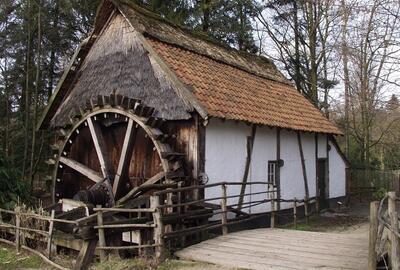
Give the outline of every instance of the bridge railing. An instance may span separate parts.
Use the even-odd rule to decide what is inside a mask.
[[[396,192],[388,192],[386,196],[379,201],[370,202],[370,218],[369,241],[369,255],[368,270],[376,270],[378,262],[382,261],[386,269],[400,270],[400,240],[399,217],[398,205],[400,198],[396,196]]]
[[[312,212],[310,205],[314,203],[316,207],[315,213],[319,211],[318,197],[299,199],[283,199],[277,197],[278,189],[271,182],[254,182],[245,183],[235,182],[223,182],[204,185],[183,187],[163,190],[153,194],[159,197],[160,204],[158,207],[163,225],[162,238],[169,246],[182,247],[193,242],[197,242],[208,238],[208,232],[219,232],[224,235],[228,234],[231,227],[246,222],[257,219],[265,219],[264,223],[270,221],[270,227],[275,227],[276,223],[276,217],[280,215],[278,205],[279,203],[284,202],[293,207],[293,213],[288,209],[289,214],[293,216],[294,227],[297,225],[297,212],[300,207],[304,209],[304,213],[307,221]],[[257,208],[257,214],[252,213],[248,210]]]

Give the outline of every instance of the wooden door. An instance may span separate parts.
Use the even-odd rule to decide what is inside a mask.
[[[328,207],[329,189],[329,179],[327,176],[327,160],[326,158],[322,158],[317,160],[317,175],[318,187],[320,199],[320,207],[322,208],[326,208]]]

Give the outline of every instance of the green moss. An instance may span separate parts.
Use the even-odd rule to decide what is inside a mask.
[[[44,265],[44,264],[40,257],[35,255],[31,255],[27,253],[23,252],[17,254],[15,250],[11,248],[0,245],[0,269],[9,269],[9,270],[25,268],[39,269],[43,269]]]

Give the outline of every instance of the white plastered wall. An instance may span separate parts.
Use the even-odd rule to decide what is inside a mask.
[[[245,124],[232,121],[222,121],[218,119],[211,119],[206,128],[205,167],[205,171],[211,184],[223,181],[240,183],[242,181],[246,159],[246,146],[247,136],[251,136],[251,127]],[[301,200],[305,196],[303,175],[302,173],[301,162],[296,132],[281,130],[281,157],[284,161],[284,165],[281,169],[281,198],[286,199],[292,199],[296,197]],[[262,127],[257,127],[248,179],[253,182],[262,181],[267,181],[268,160],[276,160],[277,144],[276,139],[276,128]],[[315,139],[314,134],[307,133],[301,135],[306,167],[310,196],[315,196],[316,192],[315,143]],[[245,208],[246,212],[256,213],[270,211],[270,205],[264,204],[250,208]],[[210,189],[206,189],[206,198],[219,197],[221,193],[220,187]],[[247,187],[246,193],[267,190],[267,185],[255,185]],[[245,198],[244,202],[261,200],[267,197],[264,193]],[[231,185],[228,190],[228,195],[236,195],[240,193],[240,186],[233,187]],[[291,208],[292,204],[281,203],[281,208]],[[237,203],[238,198],[228,199],[228,204]],[[219,204],[219,200],[212,203]]]
[[[318,158],[326,158],[327,156],[327,135],[325,134],[318,134]]]
[[[346,164],[342,157],[333,143],[329,141],[330,150],[329,153],[329,198],[336,198],[341,197],[346,195]]]

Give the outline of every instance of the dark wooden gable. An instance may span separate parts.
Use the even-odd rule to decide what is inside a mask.
[[[79,107],[83,108],[89,98],[97,99],[98,95],[108,95],[114,93],[133,98],[141,99],[145,105],[155,108],[154,116],[170,120],[187,119],[191,117],[189,113],[193,108],[179,96],[174,89],[172,83],[160,67],[156,60],[151,57],[142,45],[138,34],[120,13],[115,13],[98,37],[88,53],[78,72],[78,76],[74,84],[70,87],[69,92],[51,121],[51,127],[58,127],[68,123],[69,117],[79,112]]]

